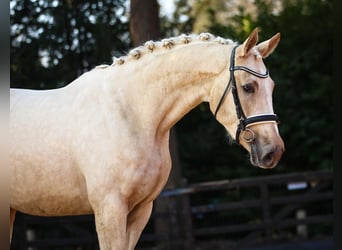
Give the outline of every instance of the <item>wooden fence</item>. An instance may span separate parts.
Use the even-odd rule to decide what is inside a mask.
[[[332,220],[333,194],[332,171],[317,171],[300,173],[208,182],[188,185],[184,182],[184,187],[171,190],[164,190],[158,199],[158,206],[154,209],[150,221],[145,229],[136,249],[180,250],[207,249],[234,249],[277,242],[303,239],[332,238]],[[79,250],[98,249],[93,216],[54,217],[44,218],[19,214],[15,226],[14,236],[11,249],[75,249]]]

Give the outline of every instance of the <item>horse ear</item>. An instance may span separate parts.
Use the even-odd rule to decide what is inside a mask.
[[[277,46],[280,40],[280,32],[273,36],[273,37],[268,40],[261,43],[257,45],[257,48],[263,58],[265,58],[269,56],[274,50]]]
[[[241,55],[242,57],[247,56],[247,55],[252,48],[257,44],[258,40],[258,36],[259,28],[255,28],[251,33],[247,39],[246,39],[242,45]]]

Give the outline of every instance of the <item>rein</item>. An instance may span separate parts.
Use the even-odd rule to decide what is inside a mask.
[[[244,113],[240,101],[237,90],[235,77],[234,72],[238,70],[242,70],[259,78],[265,78],[269,77],[269,73],[267,69],[265,73],[263,74],[257,72],[244,66],[235,66],[235,52],[238,45],[233,48],[231,53],[230,62],[230,69],[229,67],[230,74],[230,78],[228,83],[219,102],[214,114],[215,118],[231,86],[232,89],[232,93],[236,109],[236,113],[239,121],[236,132],[235,140],[238,145],[239,143],[239,139],[241,132],[247,132],[242,138],[247,142],[253,142],[255,138],[254,133],[251,129],[247,128],[250,126],[263,123],[267,123],[274,122],[278,123],[279,120],[276,114],[262,114],[254,115],[247,117]]]

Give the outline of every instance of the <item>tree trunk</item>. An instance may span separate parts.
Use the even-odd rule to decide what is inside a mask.
[[[130,21],[129,26],[132,44],[134,48],[149,40],[156,40],[160,39],[159,5],[158,6],[157,0],[130,0]],[[172,127],[170,134],[170,152],[172,160],[172,169],[166,187],[171,188],[180,185],[181,181],[180,161],[178,153],[175,129]],[[178,238],[179,236],[178,222],[175,214],[166,218],[157,216],[154,224],[156,233],[161,234],[165,234],[169,236]],[[162,214],[170,212],[170,210],[174,210],[178,207],[174,199],[163,198],[158,198],[154,203],[154,213],[158,214]],[[173,243],[171,238],[170,247],[172,247]]]
[[[159,6],[156,0],[131,0],[130,5],[130,33],[133,47],[136,47],[140,45],[149,40],[155,40],[159,39],[160,30],[159,15]],[[176,133],[173,127],[170,134],[170,150],[172,161],[172,169],[169,180],[168,179],[167,187],[173,187],[178,186],[181,182],[180,163],[177,146]]]
[[[160,35],[159,10],[159,6],[156,0],[131,0],[130,5],[130,21],[129,26],[132,44],[135,48],[144,42],[150,40],[157,40]]]

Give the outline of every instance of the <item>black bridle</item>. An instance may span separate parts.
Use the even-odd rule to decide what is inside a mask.
[[[242,70],[257,77],[261,78],[265,78],[269,77],[269,73],[267,69],[265,73],[263,74],[257,72],[244,66],[235,66],[235,52],[238,45],[232,49],[230,60],[230,69],[229,67],[230,74],[230,78],[228,83],[219,102],[214,114],[215,118],[227,94],[231,85],[232,88],[232,93],[234,101],[236,108],[236,113],[239,120],[239,124],[238,124],[236,132],[235,140],[239,145],[239,139],[241,131],[249,131],[250,138],[243,138],[248,142],[252,142],[254,139],[254,134],[252,130],[248,129],[248,126],[258,123],[276,122],[277,123],[279,122],[278,118],[276,114],[260,114],[247,117],[244,113],[239,99],[234,72],[237,70]]]

